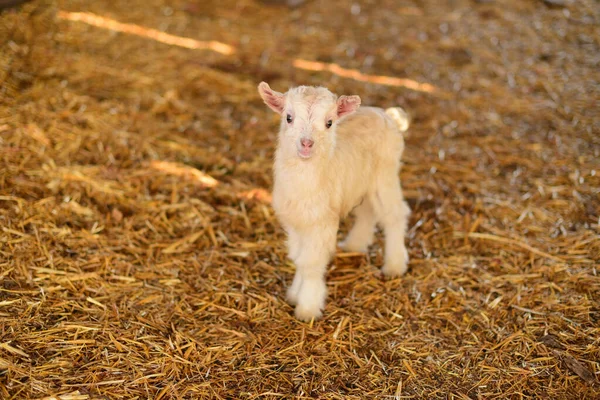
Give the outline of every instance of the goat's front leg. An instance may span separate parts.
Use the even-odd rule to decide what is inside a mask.
[[[332,221],[328,223],[324,223],[296,232],[300,237],[301,245],[298,252],[298,256],[295,260],[297,271],[288,293],[288,298],[291,302],[296,304],[295,314],[298,319],[305,321],[319,318],[322,314],[327,293],[325,278],[327,265],[335,249],[338,221]]]

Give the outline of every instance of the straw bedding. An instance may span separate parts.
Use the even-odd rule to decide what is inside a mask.
[[[596,1],[378,1],[312,0],[293,7],[276,2],[160,0],[100,2],[39,0],[0,13],[0,399],[262,398],[397,399],[594,398],[600,397],[600,220],[600,42],[600,12]],[[307,324],[296,321],[283,296],[295,268],[286,259],[283,233],[270,207],[271,164],[278,122],[260,101],[255,86],[263,79],[279,91],[299,83],[324,85],[338,93],[361,95],[364,104],[405,107],[413,116],[401,178],[413,212],[407,242],[412,262],[407,276],[391,280],[380,277],[382,235],[367,255],[339,253],[328,272],[329,298],[323,319]]]

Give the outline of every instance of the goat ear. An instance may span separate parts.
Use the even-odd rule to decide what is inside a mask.
[[[361,101],[360,97],[356,95],[350,96],[345,96],[343,95],[338,98],[337,103],[337,115],[339,119],[344,116],[352,113],[356,111],[360,105]]]
[[[272,90],[269,85],[265,82],[261,82],[258,87],[258,91],[261,97],[267,106],[280,115],[283,112],[285,104],[285,98],[283,94]]]

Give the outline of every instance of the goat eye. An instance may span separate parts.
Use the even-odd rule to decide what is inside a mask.
[[[332,120],[328,120],[326,123],[326,128],[329,129],[332,125]]]
[[[286,117],[287,123],[291,123],[292,121],[292,116],[289,114],[287,114],[287,119]]]

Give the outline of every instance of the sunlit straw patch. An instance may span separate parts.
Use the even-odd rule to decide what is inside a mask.
[[[237,197],[242,199],[249,200],[257,200],[261,202],[266,204],[270,204],[272,200],[272,196],[267,190],[259,188],[255,188],[250,190],[244,191],[237,194]]]
[[[169,34],[154,29],[146,28],[136,24],[124,23],[108,18],[85,12],[75,12],[59,11],[57,15],[60,19],[85,23],[94,26],[118,32],[131,34],[152,39],[165,44],[173,45],[190,49],[211,50],[226,55],[230,55],[236,52],[234,47],[218,41],[201,41]]]
[[[216,187],[220,182],[209,175],[197,169],[181,164],[164,161],[155,161],[150,162],[150,167],[154,169],[170,175],[178,176],[191,181],[203,187],[210,187],[208,188]]]
[[[370,75],[364,74],[357,70],[344,68],[334,63],[326,63],[301,59],[294,59],[293,66],[299,69],[314,71],[327,71],[341,77],[353,79],[358,81],[371,83],[389,86],[404,87],[412,90],[429,93],[433,93],[437,90],[435,86],[427,83],[421,83],[411,79],[392,77],[380,75]]]

